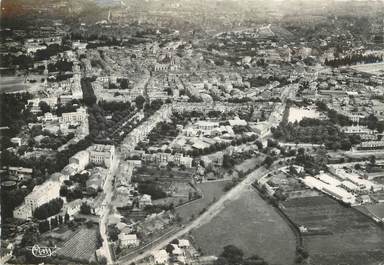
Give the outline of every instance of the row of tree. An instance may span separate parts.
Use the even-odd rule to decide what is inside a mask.
[[[305,118],[299,122],[291,123],[284,122],[280,123],[278,127],[274,128],[271,130],[275,139],[278,139],[286,142],[307,143],[320,144],[324,144],[327,149],[331,149],[336,150],[340,149],[345,150],[349,150],[353,144],[354,145],[358,144],[362,141],[358,135],[351,135],[349,136],[339,130],[331,121],[314,119],[309,118]]]
[[[56,198],[42,205],[35,209],[34,213],[33,211],[33,216],[38,219],[41,220],[45,219],[54,215],[58,214],[62,208],[63,204],[63,200],[60,198]]]
[[[66,224],[69,222],[69,216],[67,212],[64,216],[64,217],[60,215],[54,217],[49,220],[44,220],[39,222],[38,226],[39,228],[39,232],[42,233],[49,231],[51,229],[58,227],[59,225]]]
[[[375,63],[382,62],[383,60],[383,56],[376,55],[372,54],[365,55],[361,54],[352,54],[354,55],[349,55],[342,58],[337,58],[330,60],[326,59],[324,63],[325,65],[335,67],[343,66],[348,65],[364,64],[371,63]]]

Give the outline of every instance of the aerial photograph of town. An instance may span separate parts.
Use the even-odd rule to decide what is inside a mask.
[[[0,218],[0,264],[35,265],[384,265],[384,0],[0,0],[0,193],[1,197]]]

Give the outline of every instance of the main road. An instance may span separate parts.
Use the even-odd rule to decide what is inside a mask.
[[[113,264],[112,256],[111,255],[108,241],[107,230],[107,225],[108,217],[110,210],[110,206],[113,194],[113,179],[119,164],[120,159],[117,153],[113,160],[112,159],[106,179],[103,187],[103,191],[105,195],[105,197],[102,204],[103,208],[102,212],[100,216],[100,220],[99,225],[101,238],[103,239],[103,243],[101,249],[103,254],[107,260],[107,264]]]
[[[246,176],[241,182],[225,194],[213,204],[201,215],[193,221],[180,230],[170,236],[160,240],[152,246],[144,250],[134,257],[121,258],[115,264],[125,264],[127,265],[137,261],[141,260],[150,255],[155,251],[166,247],[166,245],[173,240],[181,237],[189,232],[193,229],[200,227],[202,225],[207,223],[222,210],[228,202],[235,200],[251,185],[256,181],[264,177],[275,170],[269,170],[264,167],[260,167]],[[278,161],[276,161],[273,167],[277,164]]]

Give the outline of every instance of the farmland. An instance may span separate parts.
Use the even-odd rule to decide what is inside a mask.
[[[192,231],[192,235],[198,247],[202,248],[203,254],[212,255],[218,255],[225,245],[232,244],[242,249],[247,257],[256,254],[273,264],[282,264],[286,265],[293,264],[295,256],[295,236],[287,224],[271,205],[264,201],[256,191],[249,189],[241,195],[241,197],[229,203],[221,213],[215,217],[208,223],[203,225],[196,230]]]
[[[223,189],[225,185],[228,181],[216,181],[214,182],[207,182],[198,184],[197,186],[201,191],[203,197],[185,205],[176,208],[177,213],[178,213],[184,222],[188,222],[192,217],[196,217],[205,209],[216,200],[221,197],[224,193]]]
[[[375,265],[384,260],[384,231],[368,218],[350,207],[346,207],[331,199],[325,196],[316,196],[312,197],[300,198],[291,199],[284,203],[284,210],[293,222],[299,226],[303,225],[309,231],[303,234],[303,240],[304,246],[308,251],[312,261],[316,265],[335,265],[340,263],[352,265],[370,264]]]
[[[70,259],[76,258],[76,260],[87,261],[91,261],[95,260],[95,252],[97,248],[96,243],[97,245],[97,236],[98,232],[96,228],[81,228],[61,246],[57,252],[58,257],[64,257]]]

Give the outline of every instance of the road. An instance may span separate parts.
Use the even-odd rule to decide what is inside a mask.
[[[110,211],[110,206],[113,194],[113,178],[115,175],[120,160],[118,156],[116,155],[115,159],[112,160],[103,188],[103,192],[105,193],[105,197],[103,203],[103,211],[100,217],[99,225],[101,238],[103,239],[103,244],[101,248],[102,250],[102,254],[107,258],[107,264],[113,264],[112,255],[111,257],[110,249],[108,244],[107,227],[108,216]]]
[[[222,210],[223,210],[228,202],[235,200],[240,197],[243,191],[256,181],[261,178],[269,174],[272,171],[262,167],[261,167],[246,176],[243,181],[242,181],[232,189],[225,194],[218,200],[208,208],[206,212],[205,212],[185,227],[169,237],[161,240],[155,245],[149,248],[140,254],[135,257],[128,259],[122,259],[118,260],[116,264],[129,264],[133,262],[136,262],[150,255],[153,251],[165,248],[168,243],[173,240],[181,237],[192,230],[197,228],[204,224],[208,223],[215,216]]]

